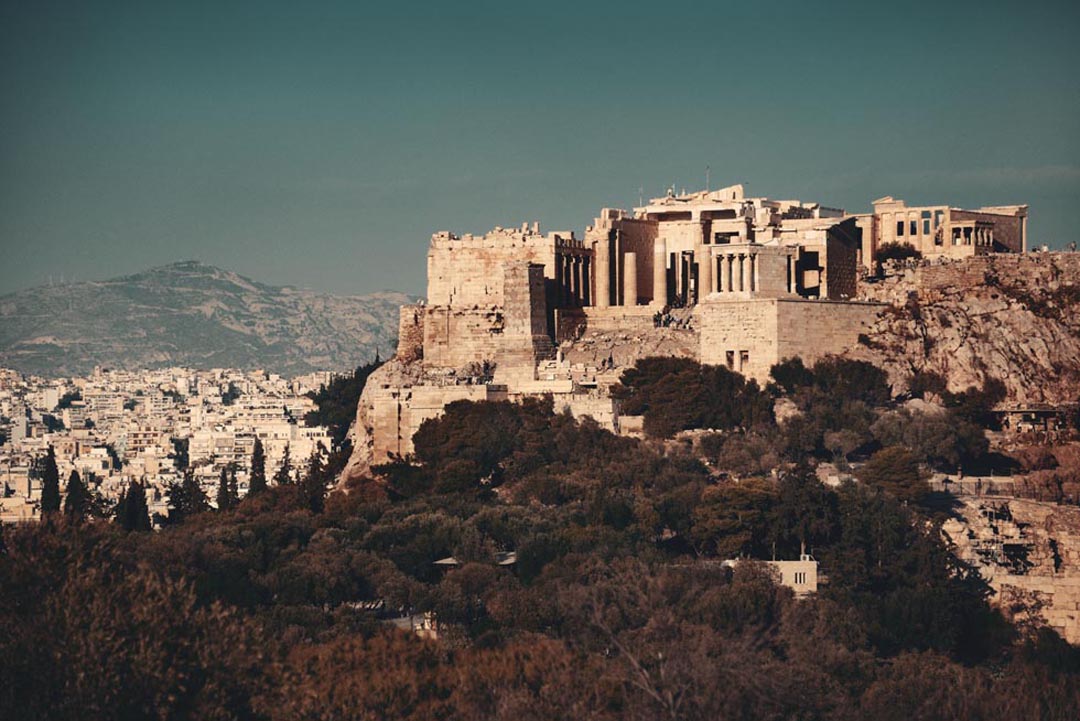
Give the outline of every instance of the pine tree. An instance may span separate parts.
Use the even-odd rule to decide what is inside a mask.
[[[324,510],[327,485],[325,467],[322,461],[321,447],[314,449],[309,459],[307,469],[300,483],[301,492],[310,510],[316,513],[320,513]]]
[[[42,467],[42,480],[41,511],[42,515],[59,511],[61,507],[61,502],[59,486],[59,473],[53,447],[50,445]]]
[[[67,493],[64,503],[64,511],[66,515],[76,518],[83,518],[90,512],[92,503],[92,497],[87,487],[83,482],[77,470],[72,470],[67,483]]]
[[[220,474],[216,500],[218,511],[228,511],[232,506],[232,498],[230,494],[229,486],[228,467],[223,467]]]
[[[248,495],[250,495],[263,491],[267,487],[264,449],[260,439],[256,437],[251,461],[251,465]]]
[[[273,478],[275,485],[287,485],[292,483],[292,473],[290,449],[288,443],[285,448],[282,460],[278,470],[275,474]]]

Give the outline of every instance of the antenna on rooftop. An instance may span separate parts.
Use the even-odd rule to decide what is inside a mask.
[[[644,206],[643,199],[643,186],[639,186],[639,207],[640,207]]]
[[[705,175],[705,190],[707,194],[709,192],[710,184],[710,166],[706,164]]]

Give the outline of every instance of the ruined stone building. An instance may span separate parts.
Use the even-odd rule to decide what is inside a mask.
[[[926,258],[943,257],[959,258],[1002,252],[1022,253],[1027,251],[1027,205],[985,207],[974,210],[966,210],[942,205],[910,207],[903,201],[888,196],[873,201],[873,213],[853,215],[861,231],[861,262],[868,268],[872,267],[877,248],[886,243],[905,243],[912,246]]]
[[[542,233],[538,223],[496,229],[482,236],[435,233],[429,245],[427,303],[402,307],[396,360],[371,378],[362,398],[355,446],[372,462],[411,452],[414,430],[454,400],[499,400],[547,393],[576,415],[588,415],[612,430],[621,430],[618,409],[607,391],[626,367],[645,354],[676,354],[727,367],[764,383],[773,364],[796,355],[808,363],[853,346],[875,318],[882,305],[856,300],[860,258],[867,252],[866,228],[874,229],[899,213],[901,205],[876,203],[872,216],[855,216],[820,204],[746,196],[742,185],[654,199],[631,212],[604,208],[580,238],[572,231]],[[938,227],[948,239],[956,228],[979,227],[975,239],[993,238],[986,249],[1023,248],[1022,226],[1012,234],[1002,226],[983,232],[987,208],[970,219],[959,210],[945,209]],[[921,219],[922,209],[909,209]]]

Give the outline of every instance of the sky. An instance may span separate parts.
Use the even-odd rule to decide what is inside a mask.
[[[674,184],[676,190],[703,188],[708,165],[712,188],[743,181],[751,195],[814,201],[860,213],[878,196],[963,207],[1028,203],[1030,244],[1062,247],[1080,236],[1080,2],[1044,1],[871,3],[770,0],[689,2],[514,2],[324,1],[0,0],[0,294],[48,282],[103,279],[189,258],[221,266],[264,282],[348,295],[391,289],[423,294],[428,240],[434,231],[475,232],[539,220],[543,230],[584,230],[602,207],[630,207]]]

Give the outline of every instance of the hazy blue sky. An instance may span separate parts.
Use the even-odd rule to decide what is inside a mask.
[[[1032,242],[1060,247],[1080,234],[1080,2],[727,2],[408,2],[204,2],[0,0],[0,293],[55,278],[100,279],[190,257],[227,267],[263,281],[357,294],[384,288],[423,291],[427,241],[433,231],[478,232],[537,219],[548,229],[583,229],[601,206],[632,207],[642,185],[647,195],[704,185],[704,166],[711,165],[713,186],[745,181],[753,194],[813,200],[861,211],[880,195],[963,206],[1028,202]]]

